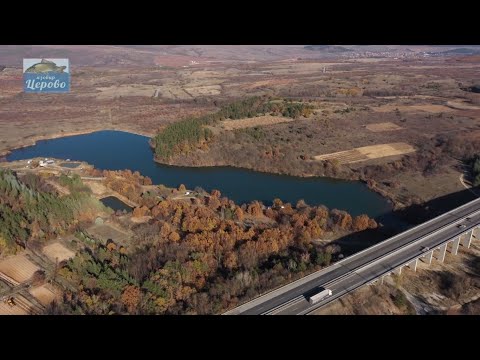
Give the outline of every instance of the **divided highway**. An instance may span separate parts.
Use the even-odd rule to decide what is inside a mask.
[[[453,239],[479,226],[480,222],[480,199],[477,199],[397,235],[342,260],[330,266],[261,296],[253,300],[226,312],[225,315],[255,315],[266,314],[297,315],[307,314],[320,307],[348,293],[389,273],[407,263],[430,253],[435,249]],[[333,295],[314,305],[308,302],[308,296],[318,291],[319,287],[332,289]]]

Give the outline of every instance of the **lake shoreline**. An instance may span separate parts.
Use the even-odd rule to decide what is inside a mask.
[[[27,143],[14,146],[0,152],[0,161],[7,162],[7,157],[14,151],[25,148],[35,146],[40,141],[44,141],[75,136],[91,134],[96,132],[105,131],[118,131],[143,136],[149,138],[149,146],[153,148],[151,140],[155,134],[128,129],[121,127],[114,128],[98,128],[69,132],[60,132],[52,134],[36,136],[30,139]],[[326,177],[313,174],[293,174],[286,172],[275,171],[275,168],[268,171],[258,169],[253,166],[252,167],[236,166],[235,164],[217,163],[205,165],[191,165],[187,166],[178,164],[174,162],[166,162],[158,159],[153,152],[152,157],[153,162],[163,165],[182,167],[204,168],[213,167],[231,167],[237,169],[243,169],[268,174],[289,176],[303,178],[326,178]],[[398,203],[392,195],[372,185],[371,182],[360,179],[358,177],[338,176],[329,176],[328,178],[340,180],[355,181],[360,181],[372,191],[378,194],[388,201],[388,203],[392,206],[393,210],[397,210],[403,207],[402,204]]]
[[[254,167],[236,166],[235,164],[221,163],[214,163],[206,165],[181,165],[174,162],[168,162],[158,159],[154,153],[153,157],[153,161],[159,164],[164,165],[180,167],[206,168],[213,167],[232,167],[232,168],[248,170],[268,174],[280,175],[304,178],[325,178],[349,181],[358,181],[362,183],[374,192],[380,195],[387,200],[392,207],[392,210],[398,210],[404,207],[404,205],[396,200],[394,196],[378,188],[370,181],[361,179],[357,177],[339,176],[330,176],[326,177],[313,174],[294,174],[272,170],[268,171],[261,170]],[[149,143],[153,150],[153,144]]]
[[[87,130],[83,130],[66,132],[59,132],[51,134],[34,136],[28,139],[24,139],[28,143],[11,146],[5,149],[0,151],[0,161],[6,161],[7,156],[11,154],[14,151],[25,148],[37,145],[38,141],[44,141],[75,136],[82,135],[91,134],[96,132],[105,131],[115,131],[124,132],[146,137],[151,138],[153,135],[146,132],[135,131],[122,128],[119,127],[115,128],[96,128]]]
[[[349,192],[350,186],[339,185],[342,192],[338,193],[339,197],[339,204],[336,206],[337,200],[335,195],[337,187],[332,187],[333,192],[322,193],[318,193],[313,186],[311,182],[322,182],[328,187],[333,186],[330,182],[334,180],[357,183],[354,187],[358,186],[370,191],[383,200],[390,212],[395,206],[391,199],[375,189],[367,182],[357,177],[353,178],[344,176],[331,177],[320,176],[313,174],[291,174],[279,171],[271,171],[272,169],[255,169],[255,166],[247,167],[242,167],[230,164],[216,164],[209,166],[211,164],[202,164],[202,166],[186,166],[178,165],[172,162],[167,163],[157,160],[152,152],[150,137],[145,134],[124,129],[91,129],[87,131],[52,134],[49,138],[43,136],[36,138],[35,145],[29,145],[33,150],[27,150],[28,156],[35,156],[35,146],[45,147],[49,145],[41,140],[51,140],[73,137],[80,135],[89,136],[88,134],[106,132],[107,134],[94,137],[100,142],[97,144],[105,144],[109,141],[107,139],[112,136],[109,132],[113,133],[117,132],[119,137],[123,139],[121,143],[116,145],[112,144],[115,149],[107,152],[99,149],[90,154],[90,158],[77,157],[72,154],[67,155],[62,151],[60,156],[50,153],[47,155],[50,157],[64,158],[61,156],[68,156],[69,158],[76,159],[90,163],[98,169],[110,170],[120,168],[140,171],[143,175],[151,177],[155,181],[155,177],[161,183],[167,184],[169,187],[168,180],[170,183],[177,182],[176,186],[185,181],[188,186],[210,186],[205,184],[213,184],[214,188],[228,190],[230,192],[229,197],[237,197],[242,198],[242,201],[249,201],[253,199],[263,201],[270,200],[276,197],[283,198],[282,200],[291,201],[293,197],[297,200],[303,198],[308,203],[314,204],[322,195],[321,202],[328,207],[338,208],[347,210],[352,207],[358,207],[358,205],[345,203],[344,194]],[[240,176],[245,176],[249,180],[252,176],[258,181],[263,181],[264,177],[269,175],[274,176],[288,177],[292,179],[279,179],[277,183],[276,177],[264,180],[276,183],[274,189],[267,187],[261,191],[257,190],[263,185],[255,186],[253,191],[258,191],[254,196],[251,189],[246,189],[244,186],[239,193],[237,188],[231,186],[231,180],[225,180],[229,183],[220,183],[217,176],[224,173],[230,173],[233,171],[246,171],[258,174],[247,175],[237,174]],[[165,182],[163,178],[159,180],[158,176],[149,169],[150,167],[147,163],[152,164],[152,167],[163,165],[164,166],[177,168],[165,170],[170,178]],[[138,151],[134,151],[133,160],[131,156],[132,152],[129,150],[126,151],[126,157],[120,156],[126,147],[122,145],[129,141],[129,136],[139,136],[138,140],[134,141],[132,146],[139,146]],[[365,203],[365,211],[370,215],[369,209],[375,208],[378,200],[370,199],[368,196],[360,202]],[[188,177],[184,177],[186,173],[192,172],[197,173],[193,168],[204,169],[194,176],[201,174],[196,180],[189,180],[193,174],[188,175]],[[14,149],[10,149],[9,152],[15,154],[15,150],[21,151],[27,146],[18,146]],[[79,151],[92,151],[91,146],[88,145],[85,149]],[[78,140],[74,139],[70,140],[74,143],[83,141],[80,136]],[[15,158],[15,156],[7,156],[4,160],[11,160]],[[141,163],[145,163],[143,170],[136,165]],[[130,163],[122,164],[123,159],[129,159]],[[298,198],[292,195],[292,192],[298,194]],[[210,175],[201,175],[205,171]],[[178,182],[175,173],[179,173]],[[287,189],[285,184],[291,184],[289,188]],[[136,159],[135,156],[138,157],[141,153],[141,158]],[[116,156],[111,161],[111,156]],[[305,179],[306,182],[302,182],[301,179]],[[147,147],[143,147],[143,142]],[[263,194],[268,194],[265,198]],[[234,199],[236,202],[241,200]],[[221,169],[222,166],[227,169]],[[349,196],[356,196],[352,194]],[[328,202],[326,199],[330,199]],[[120,135],[122,133],[125,135]],[[93,143],[92,146],[95,147]]]

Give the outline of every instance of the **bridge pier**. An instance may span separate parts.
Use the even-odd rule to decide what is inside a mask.
[[[402,267],[401,265],[400,267],[396,268],[393,272],[398,275],[401,275]]]
[[[444,262],[445,257],[448,243],[447,243],[439,247],[440,252],[437,258],[440,262]]]
[[[415,272],[416,272],[417,264],[418,259],[416,259],[414,260],[408,264],[408,267],[414,271]]]
[[[452,242],[452,249],[451,253],[454,255],[457,255],[460,243],[460,236]]]
[[[433,254],[434,251],[433,250],[431,251],[426,255],[425,254],[426,259],[425,262],[429,264],[433,263],[432,262]]]
[[[477,227],[472,230],[474,230],[474,234],[473,235],[475,238],[476,239],[480,238],[479,237],[478,233],[479,235],[480,226]],[[475,231],[476,229],[476,233]]]
[[[466,234],[466,236],[464,238],[462,245],[466,247],[467,248],[469,248],[471,244],[473,234],[473,230]]]

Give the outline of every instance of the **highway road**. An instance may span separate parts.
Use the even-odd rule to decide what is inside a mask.
[[[299,314],[307,314],[320,307],[392,271],[402,265],[414,259],[427,254],[447,241],[477,227],[480,222],[480,198],[417,226],[346,258],[328,267],[250,301],[225,313],[227,315],[246,315],[275,314],[288,315]],[[307,300],[310,295],[318,292],[320,287],[329,288],[334,292],[332,296],[312,306]],[[463,223],[466,227],[457,227]],[[430,251],[425,251],[425,247],[429,247]],[[467,216],[471,220],[466,220]]]

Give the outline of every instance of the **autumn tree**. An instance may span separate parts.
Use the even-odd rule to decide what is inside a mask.
[[[353,220],[350,214],[346,213],[344,213],[339,223],[340,229],[345,230],[350,229],[352,225],[353,221]]]
[[[141,206],[143,207],[136,207],[133,212],[132,215],[134,217],[141,217],[149,215],[150,211],[146,206]]]
[[[177,231],[172,231],[169,235],[168,237],[169,241],[174,242],[178,242],[181,238]]]
[[[353,219],[352,230],[355,231],[361,231],[366,230],[369,226],[369,220],[370,220],[368,216],[364,214],[357,216]]]
[[[272,207],[276,208],[280,208],[283,204],[282,200],[278,198],[276,198],[273,200],[273,204]]]
[[[238,260],[237,256],[235,252],[228,252],[225,256],[223,260],[223,266],[228,269],[231,270],[237,267],[238,265]]]
[[[154,183],[152,181],[151,178],[147,177],[146,177],[145,177],[143,181],[143,185],[150,186]]]
[[[257,201],[255,201],[248,205],[247,209],[247,213],[253,216],[259,216],[263,215],[263,211],[261,203]]]
[[[296,205],[296,209],[300,209],[304,208],[308,206],[304,200],[303,199],[299,199],[301,200],[298,200]]]
[[[215,196],[211,196],[209,197],[208,197],[206,202],[208,207],[211,209],[215,210],[219,210],[218,209],[221,205],[219,198]]]
[[[135,312],[139,303],[141,299],[141,292],[139,288],[135,286],[131,285],[127,285],[121,295],[121,300],[123,304],[127,309],[130,314],[136,313]]]
[[[235,219],[239,221],[242,221],[244,217],[244,215],[243,211],[240,207],[236,206],[235,209]]]
[[[370,218],[368,221],[368,228],[373,229],[377,228],[378,226],[377,222],[373,219]]]
[[[221,192],[219,190],[213,189],[211,192],[211,196],[213,197],[220,198],[221,196]]]
[[[115,251],[117,249],[117,245],[115,243],[112,239],[108,239],[106,245],[106,246],[109,251]]]

